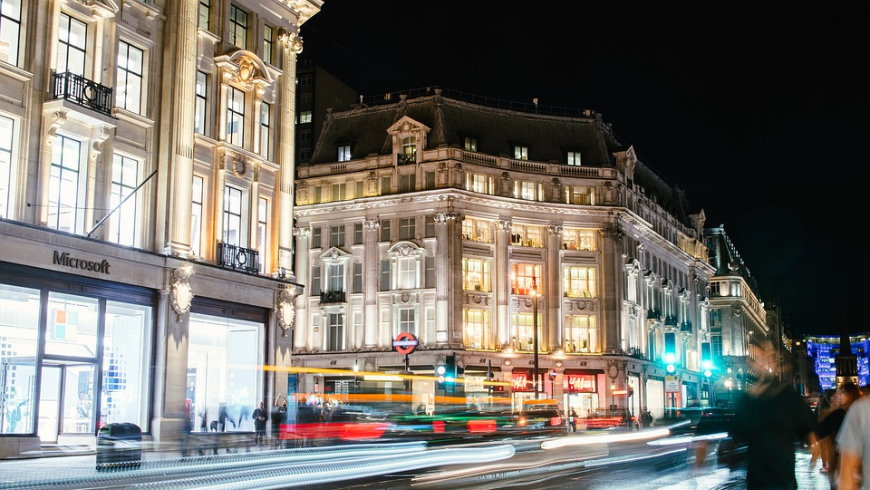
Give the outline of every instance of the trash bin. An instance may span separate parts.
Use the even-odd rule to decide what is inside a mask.
[[[141,464],[142,456],[141,444],[142,436],[140,427],[131,423],[112,423],[101,427],[97,435],[96,467],[97,471],[112,471],[139,468]]]

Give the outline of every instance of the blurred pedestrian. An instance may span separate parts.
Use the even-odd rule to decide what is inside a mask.
[[[265,434],[267,418],[267,413],[263,402],[261,401],[258,408],[254,410],[252,417],[254,422],[256,443],[258,447],[263,447],[265,443]]]
[[[831,405],[832,409],[828,414],[818,425],[815,431],[817,441],[816,445],[821,447],[821,453],[826,456],[823,460],[827,462],[827,466],[822,466],[821,471],[828,474],[832,489],[835,489],[837,480],[836,471],[838,464],[838,451],[835,439],[840,429],[849,408],[861,395],[859,387],[852,383],[845,383],[836,389]],[[814,450],[813,457],[817,454]]]
[[[815,442],[813,432],[816,421],[809,406],[790,384],[780,382],[776,376],[768,370],[766,365],[750,357],[751,372],[760,373],[756,384],[739,399],[732,427],[733,436],[746,442],[748,447],[747,489],[798,489],[795,474],[795,442],[808,439],[811,444]],[[777,352],[771,341],[765,341],[758,352],[767,354]],[[785,365],[776,359],[771,359],[772,365]],[[790,379],[787,373],[784,379]]]
[[[830,462],[829,460],[832,449],[832,439],[822,439],[812,446],[812,457],[810,461],[811,467],[814,467],[816,459],[821,461],[821,471],[826,472],[830,470]],[[835,393],[835,389],[826,389],[820,394],[816,409],[817,423],[821,423],[830,413],[834,408],[832,405]]]
[[[839,490],[870,490],[870,397],[863,396],[852,404],[847,413],[836,439],[840,455],[839,470]]]

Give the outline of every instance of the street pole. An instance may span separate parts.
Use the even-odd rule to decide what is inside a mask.
[[[535,391],[535,400],[539,399],[540,388],[538,383],[539,371],[539,359],[538,316],[538,294],[536,280],[536,275],[533,275],[532,281],[533,297],[533,348],[534,352],[533,357],[533,367],[534,371],[533,376],[533,380]]]

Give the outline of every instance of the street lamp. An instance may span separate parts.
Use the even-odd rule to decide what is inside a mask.
[[[539,399],[540,388],[538,384],[539,372],[539,356],[538,319],[538,295],[536,279],[536,275],[533,275],[532,280],[533,310],[533,370],[534,368],[533,380],[535,391],[535,400]]]

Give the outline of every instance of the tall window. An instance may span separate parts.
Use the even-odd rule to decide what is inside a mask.
[[[321,227],[313,227],[312,230],[311,248],[321,248],[322,244],[322,231]]]
[[[391,221],[388,219],[380,220],[380,242],[386,242],[391,240]]]
[[[479,174],[466,173],[466,189],[477,193],[490,194],[494,194],[494,179],[490,176]]]
[[[330,227],[330,245],[336,247],[343,247],[345,244],[345,227],[346,226],[342,225]]]
[[[80,169],[82,146],[81,142],[62,135],[57,135],[52,145],[52,160],[50,174],[48,204],[48,219],[47,226],[58,230],[74,233],[80,233],[83,226],[84,214],[78,204],[83,198],[83,186],[80,186]]]
[[[0,115],[0,218],[10,218],[10,206],[12,179],[13,139],[14,135],[15,123],[13,119]]]
[[[244,49],[246,48],[248,23],[248,13],[234,5],[230,5],[229,34],[229,42],[239,48]]]
[[[418,267],[418,259],[411,257],[403,257],[398,259],[398,280],[397,289],[414,289],[418,287],[417,275]]]
[[[270,147],[271,143],[270,138],[270,128],[271,106],[270,104],[263,102],[260,106],[260,122],[259,126],[260,146],[260,154],[268,160],[270,156]]]
[[[338,162],[345,162],[351,160],[351,147],[348,143],[348,145],[338,145],[338,156],[337,158]]]
[[[514,158],[522,160],[528,160],[528,147],[524,146],[514,146]]]
[[[257,230],[258,234],[257,247],[258,245],[260,272],[263,273],[266,269],[266,261],[268,254],[268,226],[269,210],[268,199],[260,197],[258,200],[258,225]]]
[[[263,61],[266,63],[273,64],[274,36],[274,28],[268,25],[264,27],[263,52]]]
[[[427,215],[425,218],[425,237],[430,238],[435,237],[436,233],[436,224],[435,219],[433,215]]]
[[[334,263],[327,265],[326,291],[345,291],[344,267],[344,263]]]
[[[595,205],[595,198],[594,187],[582,186],[564,186],[565,202],[566,204],[585,205]]]
[[[714,335],[710,337],[711,341],[711,351],[713,364],[719,366],[721,365],[722,351],[722,335]]]
[[[517,246],[534,247],[540,248],[544,246],[543,237],[543,228],[539,226],[528,225],[512,224],[511,231],[511,245]]]
[[[352,293],[363,293],[363,268],[361,262],[353,262]]]
[[[542,285],[541,266],[536,264],[520,263],[516,263],[512,265],[512,294],[525,295],[529,295],[533,293],[536,286],[539,295],[542,290]]]
[[[490,261],[482,259],[462,258],[462,268],[463,290],[491,291],[490,270]]]
[[[390,270],[391,264],[390,260],[380,260],[380,291],[389,291],[391,288],[391,277]]]
[[[144,54],[142,50],[123,41],[119,43],[118,59],[117,62],[118,68],[117,104],[123,108],[137,114],[141,114],[142,83],[143,75],[143,64]]]
[[[211,0],[199,0],[198,5],[198,27],[206,30],[210,30],[210,12]]]
[[[463,239],[487,243],[493,243],[492,222],[486,220],[471,218],[466,218],[462,224],[462,237]]]
[[[595,269],[591,267],[571,266],[566,266],[563,270],[563,292],[566,297],[576,298],[578,297],[589,298],[596,297],[596,288]]]
[[[416,163],[416,136],[409,136],[402,139],[401,144],[400,163]]]
[[[225,186],[224,201],[223,242],[230,245],[238,246],[242,246],[242,191],[230,186]]]
[[[565,340],[567,352],[576,353],[598,352],[596,324],[596,317],[588,315],[569,315],[565,317]]]
[[[346,199],[346,183],[340,183],[338,184],[333,184],[331,189],[332,195],[330,200],[334,202],[337,201],[342,201]]]
[[[399,239],[404,240],[409,240],[414,239],[415,235],[416,227],[416,218],[413,217],[409,218],[399,218]]]
[[[544,195],[542,183],[526,181],[514,181],[514,197],[519,199],[530,200],[543,200]]]
[[[424,260],[424,265],[425,269],[424,276],[424,280],[425,282],[424,287],[428,289],[436,288],[436,282],[435,257],[427,256]]]
[[[567,164],[574,166],[581,166],[581,152],[567,152]]]
[[[477,151],[477,142],[476,138],[466,137],[464,139],[464,149],[467,151]]]
[[[228,143],[241,147],[244,146],[245,97],[245,93],[237,88],[230,86],[227,92],[227,109],[226,118],[227,122],[226,137]]]
[[[466,348],[475,349],[485,349],[489,346],[487,341],[489,334],[489,311],[484,309],[466,308],[463,311],[463,323],[464,341]]]
[[[591,229],[565,228],[563,232],[562,245],[562,249],[573,250],[579,250],[592,251],[597,250],[597,230]]]
[[[70,72],[81,76],[85,75],[86,54],[87,44],[87,25],[83,22],[70,16],[65,13],[61,13],[59,18],[58,29],[58,39],[56,63],[56,73]],[[3,4],[5,10],[5,0]]]
[[[401,332],[408,332],[416,335],[417,331],[416,310],[414,307],[403,307],[398,309],[398,326],[397,324],[398,331],[394,332],[394,336]]]
[[[416,190],[416,174],[414,173],[399,175],[399,192],[412,192]]]
[[[21,0],[0,0],[0,43],[4,43],[8,45],[8,56],[6,62],[13,65],[17,65],[18,61],[21,15]]]
[[[326,350],[333,351],[344,350],[344,313],[329,313],[327,316],[327,341]]]
[[[200,256],[201,245],[203,214],[203,196],[204,186],[202,177],[194,175],[192,183],[192,208],[191,231],[191,249],[194,256]]]
[[[534,349],[534,337],[535,333],[534,322],[534,318],[532,312],[523,312],[521,313],[516,313],[512,315],[512,323],[514,327],[514,342],[515,348],[525,352],[532,352]],[[541,315],[539,311],[537,322],[538,348],[541,349],[542,327]]]
[[[353,244],[362,244],[364,239],[363,227],[363,223],[354,223],[354,239]]]
[[[208,91],[207,80],[207,75],[201,71],[197,71],[196,75],[195,90],[195,107],[194,132],[200,134],[205,135],[206,117]]]
[[[115,154],[112,169],[112,178],[110,202],[110,209],[114,209],[121,201],[132,193],[138,184],[139,174],[139,162],[132,158]],[[137,231],[139,227],[139,222],[137,210],[137,200],[135,196],[130,196],[110,219],[110,229],[109,240],[122,245],[135,246],[137,242]]]
[[[355,183],[355,191],[354,198],[360,198],[365,197],[364,188],[364,182],[360,180]]]

